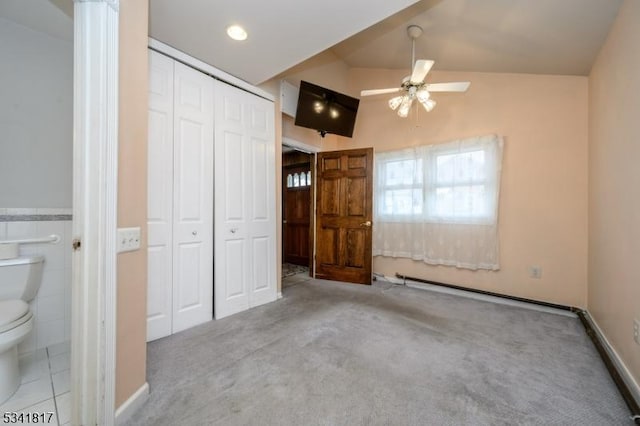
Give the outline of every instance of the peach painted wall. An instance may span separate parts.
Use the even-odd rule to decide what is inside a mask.
[[[640,48],[640,2],[636,0],[625,0],[609,35],[592,69],[589,79],[589,264],[588,309],[612,345],[637,381],[640,381],[640,347],[633,341],[633,319],[640,319],[640,271],[636,264],[640,246],[640,167],[638,163],[640,156]]]
[[[119,254],[118,259],[116,386],[116,408],[123,403],[146,382],[146,311],[147,277],[146,237],[147,173],[147,89],[148,85],[147,44],[148,0],[121,0],[120,4],[119,107],[119,150],[118,227],[140,226],[142,231],[142,247],[137,251]]]
[[[586,307],[587,257],[587,215],[588,109],[588,82],[587,77],[431,71],[430,82],[471,81],[471,87],[466,94],[433,94],[438,106],[429,114],[421,108],[414,108],[409,118],[401,119],[387,107],[388,95],[361,99],[354,137],[347,147],[373,147],[377,152],[424,144],[434,144],[460,138],[496,133],[503,136],[505,141],[499,215],[500,259],[501,269],[496,272],[463,270],[454,267],[434,266],[406,259],[374,257],[374,271],[390,275],[397,272],[411,276],[538,300],[582,307]],[[362,89],[394,87],[408,72],[400,70],[351,69],[350,73],[351,91],[357,93]],[[533,265],[542,267],[542,279],[529,278],[529,267]]]

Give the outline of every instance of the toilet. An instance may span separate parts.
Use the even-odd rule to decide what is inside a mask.
[[[33,328],[34,320],[33,315],[30,310],[28,302],[34,299],[41,284],[42,270],[44,260],[42,256],[27,256],[10,259],[0,260],[0,405],[10,398],[20,385],[20,376],[18,364],[18,356],[17,345],[26,338]]]

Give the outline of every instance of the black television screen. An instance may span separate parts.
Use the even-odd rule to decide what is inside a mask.
[[[326,133],[330,133],[348,137],[352,137],[359,103],[359,99],[348,96],[313,84],[305,81],[301,81],[296,112],[295,125],[318,130],[323,137]]]

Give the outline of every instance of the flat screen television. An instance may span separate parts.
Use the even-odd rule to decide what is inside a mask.
[[[316,130],[324,137],[326,133],[334,134],[347,137],[352,137],[359,103],[359,99],[348,96],[334,91],[305,81],[301,81],[296,112],[295,125]]]

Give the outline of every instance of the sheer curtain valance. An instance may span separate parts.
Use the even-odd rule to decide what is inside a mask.
[[[400,257],[423,261],[430,264],[448,265],[471,269],[499,270],[498,251],[498,206],[503,142],[501,136],[489,135],[434,145],[422,146],[391,152],[376,153],[375,166],[376,174],[374,208],[375,224],[373,232],[373,256]]]

